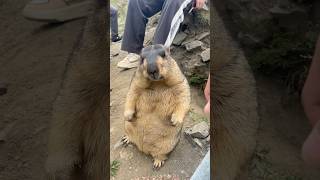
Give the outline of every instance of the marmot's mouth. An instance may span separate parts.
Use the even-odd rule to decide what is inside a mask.
[[[164,77],[163,76],[155,77],[149,75],[149,77],[148,75],[149,80],[154,81],[159,81],[164,80]]]

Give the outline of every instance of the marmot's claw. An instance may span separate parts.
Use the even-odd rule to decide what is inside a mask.
[[[159,168],[163,166],[164,163],[165,162],[157,159],[154,159],[153,168],[154,170],[158,170]]]
[[[124,117],[126,121],[128,121],[132,120],[133,116],[135,112],[132,110],[126,110],[124,113]]]
[[[126,135],[122,137],[121,140],[122,144],[125,146],[127,146],[130,142],[130,141],[127,135]]]

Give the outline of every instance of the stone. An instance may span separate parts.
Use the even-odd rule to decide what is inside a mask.
[[[202,48],[200,47],[204,44],[200,41],[198,40],[194,40],[196,41],[193,41],[189,43],[185,44],[185,47],[187,51],[193,51],[197,49]]]
[[[156,30],[156,27],[151,27],[153,28],[148,29],[145,34],[144,44],[145,46],[150,45],[152,44],[154,35]]]
[[[174,45],[180,46],[185,39],[186,39],[187,35],[187,34],[183,32],[179,32],[175,37],[172,43]]]
[[[210,141],[210,135],[205,139],[208,144]]]
[[[186,130],[186,134],[187,133],[193,138],[198,138],[203,139],[209,136],[209,127],[207,123],[203,121]]]
[[[288,15],[290,12],[287,10],[278,6],[275,6],[270,9],[269,10],[270,13],[274,16],[279,16]]]
[[[203,62],[206,62],[210,60],[210,48],[209,48],[205,50],[204,50],[200,55]]]
[[[196,40],[201,40],[206,37],[210,35],[210,32],[206,32],[202,33],[196,36]]]
[[[252,35],[248,34],[244,34],[241,32],[237,34],[238,38],[243,45],[248,46],[253,46],[258,44],[261,43],[261,40]]]
[[[297,8],[285,9],[278,6],[276,6],[272,8],[268,11],[274,16],[274,18],[278,19],[279,26],[283,28],[291,30],[295,30],[298,28],[305,28],[308,17],[308,15],[305,9],[299,8]]]
[[[196,138],[193,138],[193,140],[196,144],[196,145],[202,149],[204,146],[200,140]]]

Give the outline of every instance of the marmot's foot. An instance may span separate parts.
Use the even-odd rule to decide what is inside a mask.
[[[121,141],[122,145],[127,146],[130,142],[129,137],[126,135],[124,135],[121,139]]]
[[[164,160],[154,159],[153,168],[153,169],[157,170],[164,165]]]
[[[179,123],[183,123],[181,122],[183,121],[178,118],[177,117],[175,114],[172,114],[171,121],[172,125],[175,126],[179,124]]]
[[[135,111],[131,110],[126,110],[124,113],[124,119],[127,121],[133,120],[132,119],[134,115]]]

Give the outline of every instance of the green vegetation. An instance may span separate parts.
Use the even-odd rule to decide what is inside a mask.
[[[203,86],[207,80],[208,79],[199,76],[195,74],[193,75],[189,78],[190,85],[197,86]]]
[[[116,175],[118,171],[120,166],[120,162],[116,160],[112,161],[110,168],[111,177],[112,175],[113,177],[116,176]]]
[[[258,49],[253,55],[249,57],[249,62],[253,70],[263,73],[270,76],[278,78],[284,82],[288,88],[288,92],[300,92],[302,88],[308,72],[316,42],[316,33],[312,34],[305,35],[301,33],[287,32],[279,32],[274,34],[269,41],[265,42],[263,47]]]
[[[195,112],[194,111],[192,108],[189,112],[189,115],[191,119],[195,122],[199,122],[204,121],[208,123],[209,123],[208,119],[204,116],[202,116],[202,115]]]

